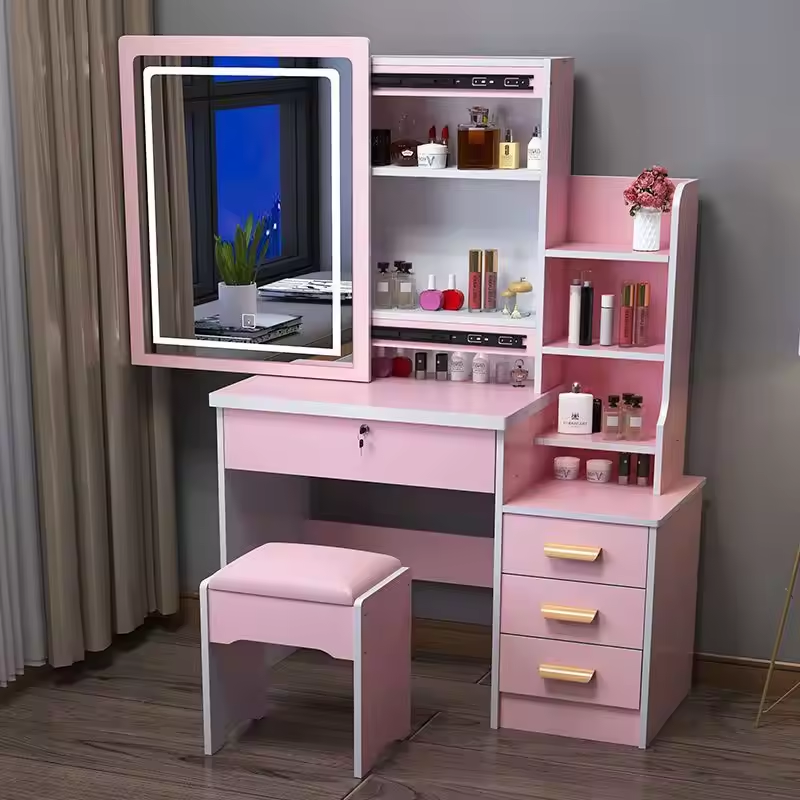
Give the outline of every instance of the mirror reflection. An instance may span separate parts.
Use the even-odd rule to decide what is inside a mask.
[[[249,359],[303,359],[340,360],[348,355],[352,338],[351,208],[350,65],[345,59],[212,58],[142,60],[142,119],[146,180],[142,181],[148,223],[143,251],[148,257],[142,280],[154,352]]]

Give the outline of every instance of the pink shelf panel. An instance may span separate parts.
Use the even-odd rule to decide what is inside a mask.
[[[639,361],[661,362],[665,361],[665,349],[663,344],[655,345],[645,348],[610,346],[602,346],[597,343],[590,346],[571,345],[565,338],[543,346],[542,353],[546,355],[557,355],[588,358]]]
[[[659,526],[683,503],[695,492],[705,484],[705,479],[692,476],[682,476],[666,494],[654,495],[652,487],[624,486],[615,483],[603,484],[591,484],[585,481],[560,481],[553,479],[546,480],[528,489],[503,507],[505,513],[572,519],[578,519],[653,527]]]
[[[579,450],[587,450],[652,454],[656,454],[656,439],[654,435],[649,435],[637,441],[623,440],[610,440],[604,439],[602,434],[579,435],[561,434],[553,430],[535,437],[535,444],[540,445],[574,449]]]

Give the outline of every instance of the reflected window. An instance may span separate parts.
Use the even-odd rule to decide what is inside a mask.
[[[231,241],[238,224],[243,227],[248,216],[267,219],[268,246],[256,280],[260,284],[318,269],[317,209],[311,199],[319,196],[316,152],[318,125],[316,121],[317,88],[315,79],[265,76],[192,76],[185,77],[184,89],[187,147],[190,164],[190,197],[194,258],[194,286],[195,304],[216,299],[219,278],[214,261],[214,234]],[[301,65],[296,58],[213,58],[213,66],[268,67]],[[210,59],[192,59],[192,66],[209,66]]]

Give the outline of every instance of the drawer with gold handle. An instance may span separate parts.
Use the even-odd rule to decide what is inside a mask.
[[[643,645],[645,601],[645,590],[634,588],[504,574],[501,579],[501,602],[500,621],[502,633],[641,649]]]
[[[587,546],[563,544],[545,543],[543,549],[545,556],[549,558],[592,562],[597,561],[602,552],[602,547]]]
[[[588,683],[595,677],[595,670],[577,667],[573,667],[549,664],[540,664],[538,669],[540,677],[546,680],[553,680],[584,684]]]
[[[597,618],[598,609],[577,608],[565,606],[549,604],[543,604],[540,609],[543,619],[580,624],[593,624]]]

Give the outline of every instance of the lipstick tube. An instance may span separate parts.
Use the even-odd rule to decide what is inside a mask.
[[[489,249],[484,251],[483,300],[483,311],[496,311],[497,307],[498,251],[495,249]]]
[[[472,312],[481,310],[482,293],[483,250],[469,250],[469,257],[468,294],[468,310]]]
[[[633,336],[633,346],[646,347],[649,343],[649,310],[651,294],[651,288],[649,282],[641,282],[636,285],[636,296],[634,313]]]
[[[631,283],[625,283],[622,288],[619,315],[618,347],[629,347],[633,346],[634,311],[634,293],[635,285]]]

